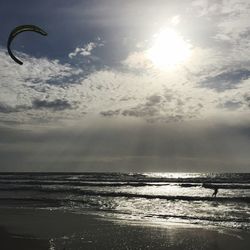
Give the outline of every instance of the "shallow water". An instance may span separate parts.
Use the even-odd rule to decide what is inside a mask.
[[[250,230],[250,174],[237,174],[227,173],[228,174],[153,173],[44,173],[2,174],[0,176],[0,205],[4,207],[27,207],[49,209],[60,209],[72,211],[79,213],[94,212],[107,216],[123,219],[160,221],[167,222],[200,224]],[[216,198],[211,197],[214,187],[218,187],[219,191]]]

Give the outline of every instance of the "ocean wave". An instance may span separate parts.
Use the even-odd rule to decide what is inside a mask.
[[[145,173],[0,173],[0,181],[9,180],[16,180],[39,181],[37,180],[46,181],[57,181],[86,182],[119,182],[134,182],[141,183],[145,182],[150,183],[160,182],[173,183],[201,183],[199,184],[208,183],[221,183],[250,184],[250,174],[223,173],[223,174],[191,174],[182,173],[178,174],[178,177],[171,173],[167,174],[162,173],[157,175]]]
[[[184,183],[180,184],[176,184],[182,187],[201,187],[211,189],[217,188],[220,189],[250,189],[250,185],[249,184],[229,183],[204,183],[200,184],[196,183],[197,184],[189,183]]]
[[[63,188],[64,189],[55,189],[36,187],[32,187],[32,190],[35,191],[43,193],[62,193],[76,195],[98,196],[107,197],[118,197],[133,198],[156,199],[161,199],[171,201],[179,200],[186,201],[198,201],[221,202],[241,202],[250,203],[250,197],[218,197],[196,196],[186,196],[172,195],[174,196],[168,195],[160,195],[140,194],[136,193],[118,192],[109,192],[99,191],[87,190]],[[31,191],[31,189],[28,185],[27,187],[20,187],[4,188],[0,188],[1,191]]]
[[[110,182],[106,181],[107,182],[99,181],[93,181],[89,182],[83,181],[69,181],[53,180],[55,181],[49,180],[50,181],[44,180],[0,180],[0,185],[12,185],[10,184],[19,185],[31,185],[38,186],[42,185],[51,186],[55,185],[70,186],[93,187],[118,187],[129,186],[133,187],[156,186],[163,186],[174,185],[179,186],[185,188],[200,187],[212,189],[216,188],[221,189],[250,189],[250,184],[234,183],[178,183],[170,182],[172,183],[160,182],[130,182],[114,181]]]
[[[199,220],[215,222],[235,222],[242,223],[240,222],[249,223],[250,221],[250,219],[248,218],[235,218],[237,217],[231,218],[223,217],[219,216],[215,217],[216,216],[210,217],[212,216],[198,216],[180,215],[166,214],[162,215],[156,214],[150,214],[145,216],[146,217],[155,217],[167,219],[174,218],[186,220]]]
[[[170,184],[168,183],[154,183],[134,182],[92,182],[72,181],[41,181],[43,180],[30,181],[4,180],[5,181],[0,181],[0,185],[3,184],[13,184],[18,185],[16,184],[27,185],[54,185],[73,186],[87,186],[106,187],[104,186],[111,187],[130,186],[134,187],[151,186],[166,186]]]

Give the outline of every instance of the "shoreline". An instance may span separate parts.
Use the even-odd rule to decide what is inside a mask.
[[[147,249],[156,249],[154,250],[167,249],[177,250],[188,249],[219,250],[225,249],[232,250],[247,250],[250,244],[250,232],[239,230],[214,228],[195,225],[191,225],[167,223],[162,224],[154,223],[149,223],[137,221],[133,222],[122,220],[107,218],[91,214],[78,214],[57,210],[38,210],[34,209],[0,208],[0,235],[1,249],[6,250],[23,249],[27,250],[32,249],[44,250],[69,249]]]

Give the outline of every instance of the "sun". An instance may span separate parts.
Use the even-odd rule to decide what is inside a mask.
[[[152,47],[146,53],[148,58],[153,64],[156,68],[164,69],[165,68],[169,68],[185,62],[190,57],[191,53],[191,45],[186,41],[178,33],[171,29],[165,29],[154,35],[154,39]]]

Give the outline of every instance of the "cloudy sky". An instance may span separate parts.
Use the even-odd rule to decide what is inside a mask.
[[[0,171],[184,171],[193,172],[206,171],[249,172],[250,168],[250,2],[246,0],[126,0],[60,0],[26,1],[8,0],[0,3]],[[12,45],[15,55],[25,63],[21,66],[15,63],[7,54],[6,44],[10,30],[21,24],[36,24],[48,33],[47,37],[31,32],[25,32],[16,37]]]

